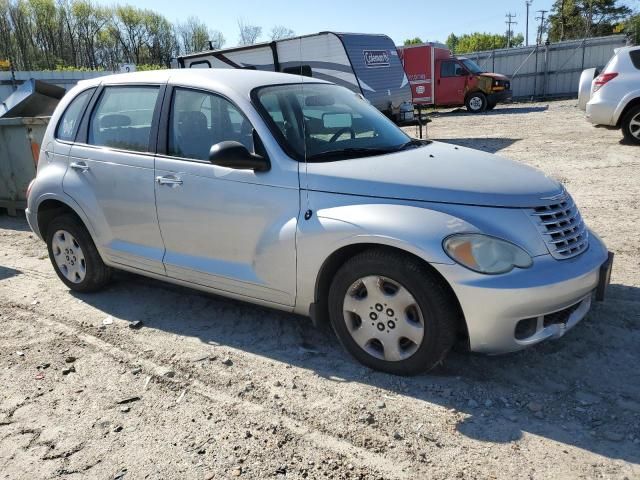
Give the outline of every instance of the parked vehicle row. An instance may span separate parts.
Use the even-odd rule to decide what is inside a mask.
[[[617,48],[613,56],[600,74],[593,69],[586,70],[581,74],[579,94],[579,106],[586,110],[586,117],[593,124],[620,129],[627,142],[640,145],[640,46]]]
[[[329,322],[346,349],[366,366],[397,374],[415,374],[439,364],[456,341],[463,341],[474,352],[497,353],[513,351],[562,335],[587,315],[594,297],[603,299],[613,259],[600,239],[585,225],[573,200],[561,184],[535,169],[485,153],[442,143],[411,139],[357,92],[322,80],[278,73],[227,69],[146,71],[82,81],[63,98],[52,117],[42,143],[36,179],[29,185],[27,218],[34,233],[46,241],[53,268],[68,288],[83,292],[100,290],[115,268],[311,317],[316,324]]]
[[[201,52],[178,57],[178,66],[182,68],[234,68],[262,70],[297,74],[330,81],[361,94],[377,108],[398,123],[414,122],[414,106],[466,106],[470,112],[475,113],[493,109],[497,103],[511,100],[510,80],[503,75],[485,72],[469,58],[455,57],[446,46],[432,43],[408,47],[396,47],[391,39],[385,35],[321,32],[321,33],[247,46]]]

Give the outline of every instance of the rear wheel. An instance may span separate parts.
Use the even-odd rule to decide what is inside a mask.
[[[484,111],[487,107],[487,99],[484,93],[480,92],[472,92],[466,99],[466,107],[469,112],[474,113],[480,113]]]
[[[75,217],[71,215],[63,215],[54,219],[47,228],[47,245],[50,259],[59,278],[72,290],[82,292],[89,292],[99,290],[110,280],[111,270],[103,262],[88,232],[82,223]]]
[[[630,111],[626,113],[622,120],[621,125],[622,130],[624,137],[628,142],[636,144],[640,144],[640,105],[633,107]]]
[[[412,257],[380,250],[368,250],[350,259],[338,270],[329,291],[329,303],[331,323],[339,339],[346,350],[362,363],[374,369],[394,374],[413,375],[430,369],[443,360],[454,341],[458,315],[458,309],[454,299],[437,276]]]

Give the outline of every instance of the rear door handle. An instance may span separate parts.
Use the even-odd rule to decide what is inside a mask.
[[[183,184],[183,180],[181,178],[174,175],[169,175],[167,176],[160,176],[156,177],[156,182],[160,185],[164,185],[168,186],[173,187],[181,186]]]
[[[70,168],[81,172],[85,172],[89,170],[89,166],[83,161],[78,161],[80,162],[73,162],[69,164]]]

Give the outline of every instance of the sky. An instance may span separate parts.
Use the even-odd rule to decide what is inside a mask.
[[[391,37],[397,45],[406,39],[418,36],[424,41],[444,41],[451,32],[458,34],[482,31],[493,33],[502,33],[506,32],[505,15],[511,13],[516,15],[513,32],[525,33],[526,13],[525,0],[494,0],[487,2],[480,0],[422,0],[418,1],[368,0],[319,0],[312,2],[308,0],[237,0],[229,1],[209,0],[204,2],[196,0],[115,0],[116,3],[127,3],[142,8],[152,9],[162,14],[172,21],[183,21],[190,16],[196,16],[208,24],[211,28],[222,32],[226,40],[225,48],[238,44],[238,19],[242,18],[246,24],[259,25],[263,30],[262,41],[268,40],[268,34],[273,26],[282,25],[292,29],[298,35],[313,33],[326,30],[365,33],[383,33]],[[535,40],[536,10],[549,10],[554,0],[534,0],[530,9],[529,32],[530,41]],[[113,4],[114,0],[98,0],[105,5]],[[632,4],[639,4],[640,0],[628,0]]]

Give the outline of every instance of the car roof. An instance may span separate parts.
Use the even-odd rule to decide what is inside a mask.
[[[264,71],[227,68],[194,68],[192,69],[169,69],[126,73],[104,76],[82,81],[82,85],[89,86],[104,84],[142,84],[147,83],[160,84],[165,83],[178,84],[183,86],[208,87],[215,88],[220,85],[234,90],[243,95],[257,87],[272,85],[308,82],[319,83],[331,83],[326,81],[290,74]]]

